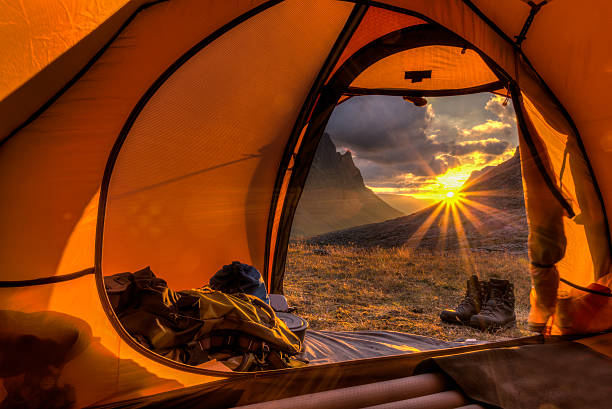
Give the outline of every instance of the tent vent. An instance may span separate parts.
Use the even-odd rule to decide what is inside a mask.
[[[409,78],[411,81],[411,83],[422,82],[423,79],[431,78],[431,76],[432,70],[427,70],[423,71],[405,71],[404,79],[408,80]]]

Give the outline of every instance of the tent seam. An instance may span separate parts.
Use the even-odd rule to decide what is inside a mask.
[[[110,46],[140,12],[158,4],[169,1],[170,0],[156,0],[156,1],[142,5],[135,10],[118,29],[115,33],[73,77],[66,83],[49,99],[41,106],[21,124],[18,126],[5,137],[0,140],[0,148],[10,139],[35,120],[54,103],[84,75],[88,72],[90,68],[94,65]]]
[[[425,90],[405,90],[401,89],[369,88],[349,87],[345,93],[345,95],[357,96],[358,95],[380,95],[403,96],[435,97],[440,96],[453,96],[471,94],[481,92],[489,92],[497,90],[504,87],[502,80],[472,87],[457,89]]]
[[[549,2],[545,0],[537,4],[532,1],[528,1],[528,3],[531,8],[530,12],[524,23],[519,35],[515,36],[516,41],[514,42],[519,49],[521,47],[522,43],[526,38],[527,33],[533,22],[536,14],[540,11],[542,7]]]
[[[294,154],[295,147],[302,129],[306,124],[315,107],[326,80],[361,22],[369,6],[356,4],[347,19],[343,28],[339,34],[316,78],[302,106],[287,142],[285,148],[275,183],[268,219],[268,223],[266,235],[264,261],[264,279],[269,285],[269,291],[277,290],[277,286],[273,284],[272,280],[276,275],[276,264],[279,247],[280,227],[277,233],[274,251],[272,272],[269,268],[272,231],[274,227],[274,220],[277,209],[280,192],[291,158]]]
[[[62,275],[50,276],[34,279],[26,280],[4,281],[0,281],[0,288],[6,288],[23,287],[39,285],[53,284],[72,280],[91,274],[95,273],[94,267],[91,267],[77,272]]]

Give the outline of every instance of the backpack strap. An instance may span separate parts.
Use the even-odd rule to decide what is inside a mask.
[[[187,345],[193,344],[197,345],[201,350],[206,351],[224,350],[237,351],[248,353],[267,353],[270,349],[266,342],[254,337],[250,337],[244,333],[232,332],[227,333],[218,333],[210,334],[197,340]]]
[[[291,359],[284,352],[273,349],[264,341],[253,337],[245,336],[244,333],[231,332],[229,333],[216,333],[199,339],[188,344],[187,347],[192,350],[196,348],[200,354],[203,353],[207,354],[216,351],[230,351],[234,352],[239,351],[243,354],[243,362],[234,370],[241,371],[248,370],[251,366],[256,364],[261,367],[270,366],[274,369],[282,369],[297,366],[304,366],[303,362]]]

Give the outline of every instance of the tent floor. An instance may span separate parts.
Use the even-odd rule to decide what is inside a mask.
[[[304,402],[314,402],[317,409],[327,408],[319,399],[337,391],[340,395],[362,385],[367,390],[377,391],[381,386],[398,383],[409,385],[421,382],[430,383],[436,379],[445,383],[444,392],[428,392],[411,403],[407,400],[396,401],[392,395],[379,394],[385,403],[379,407],[416,407],[423,408],[421,400],[434,403],[446,399],[452,402],[479,402],[488,407],[519,408],[610,408],[612,377],[612,332],[584,338],[543,337],[539,336],[506,341],[455,347],[395,355],[364,358],[349,361],[306,366],[301,368],[254,373],[232,373],[230,379],[109,404],[103,407],[124,408],[133,407],[148,408],[183,407],[222,408],[267,402],[262,407],[282,407],[274,404],[300,399]],[[348,340],[357,338],[359,346],[369,342],[369,353],[388,354],[389,350],[375,351],[376,346],[408,338],[427,343],[428,338],[383,331],[366,331],[354,333],[332,333],[324,331],[312,331],[306,337],[312,351],[314,343],[344,340],[343,348],[350,348]],[[348,401],[343,398],[337,408],[345,408]],[[358,403],[349,407],[361,408]]]
[[[472,352],[478,350],[543,343],[543,337],[537,336],[512,340],[468,345],[446,342],[408,334],[386,331],[337,332],[319,331],[310,331],[306,337],[306,352],[311,354],[314,364],[299,368],[247,373],[227,373],[228,379],[203,384],[149,396],[145,396],[99,406],[106,408],[127,408],[131,407],[150,408],[182,407],[223,408],[281,399],[362,385],[373,384],[403,378],[409,378],[418,364],[429,358],[447,355]],[[336,359],[353,354],[353,360],[327,363],[321,361]],[[325,357],[317,354],[331,346],[336,351],[333,355]],[[407,341],[417,346],[420,352],[414,351],[413,346],[406,346]]]
[[[324,364],[347,361],[358,359],[371,358],[409,353],[415,353],[485,343],[485,341],[455,342],[450,342],[422,336],[392,331],[323,331],[307,330],[304,340],[305,348],[303,355],[311,364]]]

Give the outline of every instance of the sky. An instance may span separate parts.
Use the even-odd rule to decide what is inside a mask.
[[[340,104],[334,111],[326,129],[340,152],[351,151],[356,165],[361,171],[365,184],[375,192],[401,194],[429,200],[440,200],[450,191],[457,191],[472,172],[488,165],[496,165],[512,157],[518,142],[516,121],[511,101],[504,105],[505,98],[491,93],[481,93],[464,96],[427,98],[428,104],[423,107],[418,107],[400,97],[384,96],[368,96],[354,97]]]

